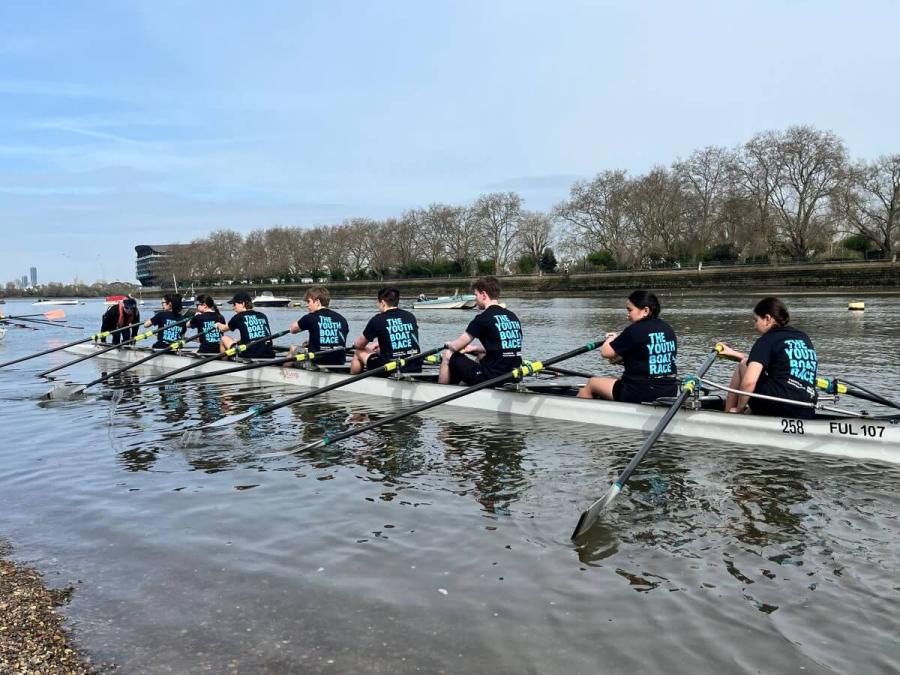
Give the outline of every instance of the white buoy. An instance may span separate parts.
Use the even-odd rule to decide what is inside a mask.
[[[848,310],[853,311],[865,311],[865,303],[860,301],[857,302],[852,302],[848,303]]]

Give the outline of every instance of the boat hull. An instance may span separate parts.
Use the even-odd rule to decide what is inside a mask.
[[[80,301],[76,300],[43,300],[32,303],[32,306],[45,306],[68,305],[78,305]]]
[[[430,300],[420,300],[413,303],[413,309],[470,309],[474,308],[476,304],[474,295],[465,295],[463,296],[452,296],[435,298]]]
[[[678,412],[664,432],[669,435],[746,445],[775,447],[790,450],[900,463],[900,416],[888,418],[853,418],[802,420],[786,418],[726,414],[722,412],[685,410]],[[479,417],[492,412],[548,419],[566,423],[590,424],[648,432],[654,428],[667,408],[657,406],[630,404],[502,389],[484,389],[460,398],[445,405],[476,410]],[[452,385],[372,377],[360,380],[340,389],[341,393],[388,398],[395,402],[411,404],[433,400],[459,389]],[[231,380],[278,384],[303,388],[318,388],[345,379],[343,374],[271,366],[222,376]],[[182,366],[197,358],[191,355],[165,354],[138,368],[143,372],[157,374]],[[97,358],[125,363],[135,361],[149,353],[146,349],[122,348],[107,352]],[[233,367],[234,363],[214,361],[200,366],[191,372],[214,372]],[[67,348],[70,353],[82,355],[90,354],[101,348],[91,343]]]
[[[283,307],[287,307],[291,303],[290,299],[285,299],[283,300],[271,300],[253,301],[254,308],[259,307],[270,307],[268,308],[276,307],[278,308]]]

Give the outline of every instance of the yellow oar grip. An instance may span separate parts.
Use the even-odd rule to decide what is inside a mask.
[[[512,371],[512,376],[515,380],[529,375],[534,374],[544,369],[543,363],[539,361],[535,361],[531,362],[525,362],[522,366]]]
[[[720,354],[724,351],[725,347],[724,343],[719,342],[715,344],[714,349],[718,354]]]
[[[386,372],[390,372],[395,370],[399,367],[405,366],[407,362],[403,359],[397,359],[399,360],[389,362],[385,368]]]
[[[848,390],[847,386],[842,383],[838,382],[836,388],[833,381],[826,378],[816,378],[816,387],[829,393],[847,394]]]

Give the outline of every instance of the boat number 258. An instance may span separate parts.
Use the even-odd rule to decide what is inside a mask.
[[[805,434],[804,429],[803,421],[798,419],[781,419],[782,427],[782,432],[786,434],[797,434],[801,435]]]

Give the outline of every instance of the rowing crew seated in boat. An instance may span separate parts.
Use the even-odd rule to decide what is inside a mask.
[[[330,309],[330,293],[325,287],[313,286],[307,290],[304,296],[308,313],[290,325],[290,332],[296,334],[304,331],[308,331],[307,351],[314,353],[345,347],[349,329],[348,321],[339,313]],[[336,352],[316,357],[315,363],[322,365],[343,365],[346,360],[346,352]],[[289,356],[294,356],[300,348],[296,345],[291,345],[289,352]],[[293,366],[294,362],[289,361],[286,365]]]
[[[228,302],[233,305],[235,313],[227,323],[222,322],[217,324],[216,328],[222,333],[220,349],[223,354],[239,341],[223,333],[230,331],[238,331],[240,342],[244,344],[271,335],[268,319],[264,313],[254,310],[250,294],[239,290]],[[274,358],[275,354],[271,340],[264,340],[248,347],[241,355],[246,358],[269,359]]]
[[[624,371],[622,377],[591,377],[577,395],[582,398],[597,398],[622,402],[636,403],[651,402],[659,398],[677,395],[678,385],[676,374],[677,337],[671,326],[659,318],[660,302],[653,292],[638,290],[631,293],[625,303],[627,318],[630,323],[620,334],[609,332],[601,348],[601,355],[612,363],[624,363]]]
[[[500,282],[495,276],[484,276],[472,283],[476,304],[483,311],[472,320],[461,335],[447,345],[449,349],[444,351],[440,367],[439,382],[443,384],[458,384],[463,382],[469,385],[474,385],[514,370],[522,364],[521,353],[523,334],[520,320],[512,311],[500,306]],[[477,339],[481,345],[471,344]]]
[[[380,289],[377,295],[378,313],[370,319],[360,336],[354,342],[355,351],[351,364],[351,373],[355,374],[380,367],[397,358],[406,358],[420,353],[417,319],[413,314],[399,307],[400,291],[392,286]],[[422,367],[421,360],[417,359],[399,369],[404,373],[420,373]]]
[[[726,345],[720,355],[739,361],[731,380],[730,388],[744,392],[813,404],[816,400],[817,356],[810,339],[805,333],[789,325],[790,315],[784,303],[776,297],[768,297],[759,301],[753,311],[754,329],[762,335],[757,339],[748,356]],[[751,412],[755,414],[785,417],[810,418],[814,416],[814,408],[727,392],[726,410],[733,413]]]

